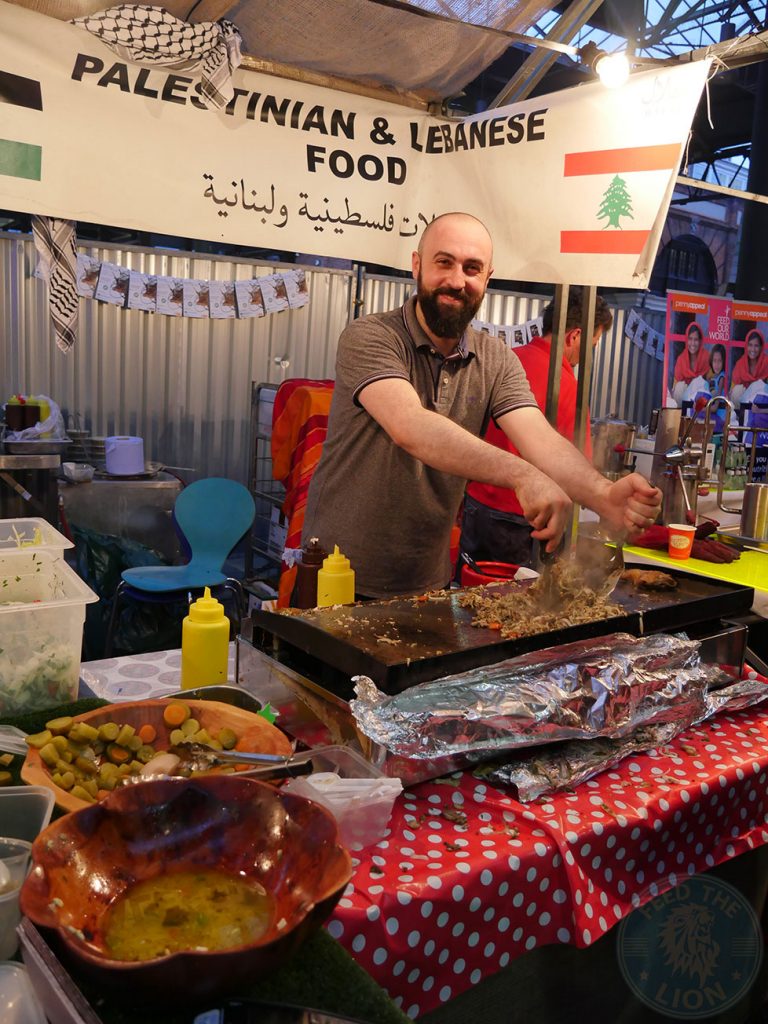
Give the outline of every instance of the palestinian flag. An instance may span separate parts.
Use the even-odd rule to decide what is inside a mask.
[[[565,154],[563,177],[594,175],[612,175],[597,218],[608,218],[607,224],[597,230],[563,230],[560,234],[560,249],[561,253],[628,255],[640,255],[652,229],[624,228],[620,222],[622,217],[631,218],[631,200],[621,175],[657,171],[673,171],[679,162],[680,145],[670,144]]]
[[[42,147],[34,144],[0,138],[0,175],[41,181]],[[40,81],[15,75],[0,69],[0,103],[41,111],[43,108]]]

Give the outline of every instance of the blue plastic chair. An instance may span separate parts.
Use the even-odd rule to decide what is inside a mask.
[[[244,597],[241,582],[225,575],[223,566],[229,554],[250,528],[255,516],[255,503],[248,489],[238,482],[225,478],[212,477],[193,482],[180,492],[174,504],[173,519],[184,551],[189,561],[182,565],[137,567],[124,570],[115,593],[106,636],[104,656],[111,657],[119,604],[123,597],[149,601],[178,599],[180,592],[202,592],[205,587],[219,587],[232,593],[236,601],[238,629],[244,606]]]

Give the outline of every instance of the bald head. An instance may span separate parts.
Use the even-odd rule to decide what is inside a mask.
[[[493,248],[490,233],[483,223],[473,215],[461,212],[450,212],[438,216],[426,226],[421,236],[418,246],[418,254],[422,256],[433,234],[437,233],[442,236],[447,232],[456,233],[462,237],[466,236],[468,241],[480,244],[487,243],[489,248],[488,259],[488,268],[492,265]]]

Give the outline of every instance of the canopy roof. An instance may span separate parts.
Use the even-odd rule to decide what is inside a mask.
[[[166,0],[158,4],[180,19],[194,23],[226,18],[234,22],[243,37],[243,53],[249,57],[413,94],[428,102],[455,95],[506,50],[512,40],[506,33],[523,33],[555,5],[555,0],[335,0],[198,0]],[[65,21],[110,7],[112,0],[15,0],[25,6]]]

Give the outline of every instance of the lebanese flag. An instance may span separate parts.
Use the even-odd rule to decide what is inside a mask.
[[[680,152],[680,143],[573,153],[565,154],[563,177],[594,175],[641,174],[645,172],[665,170],[672,172],[678,165]],[[639,255],[643,250],[652,228],[642,229],[611,228],[607,224],[604,228],[595,230],[561,230],[560,235],[560,252],[565,253],[623,255]]]

